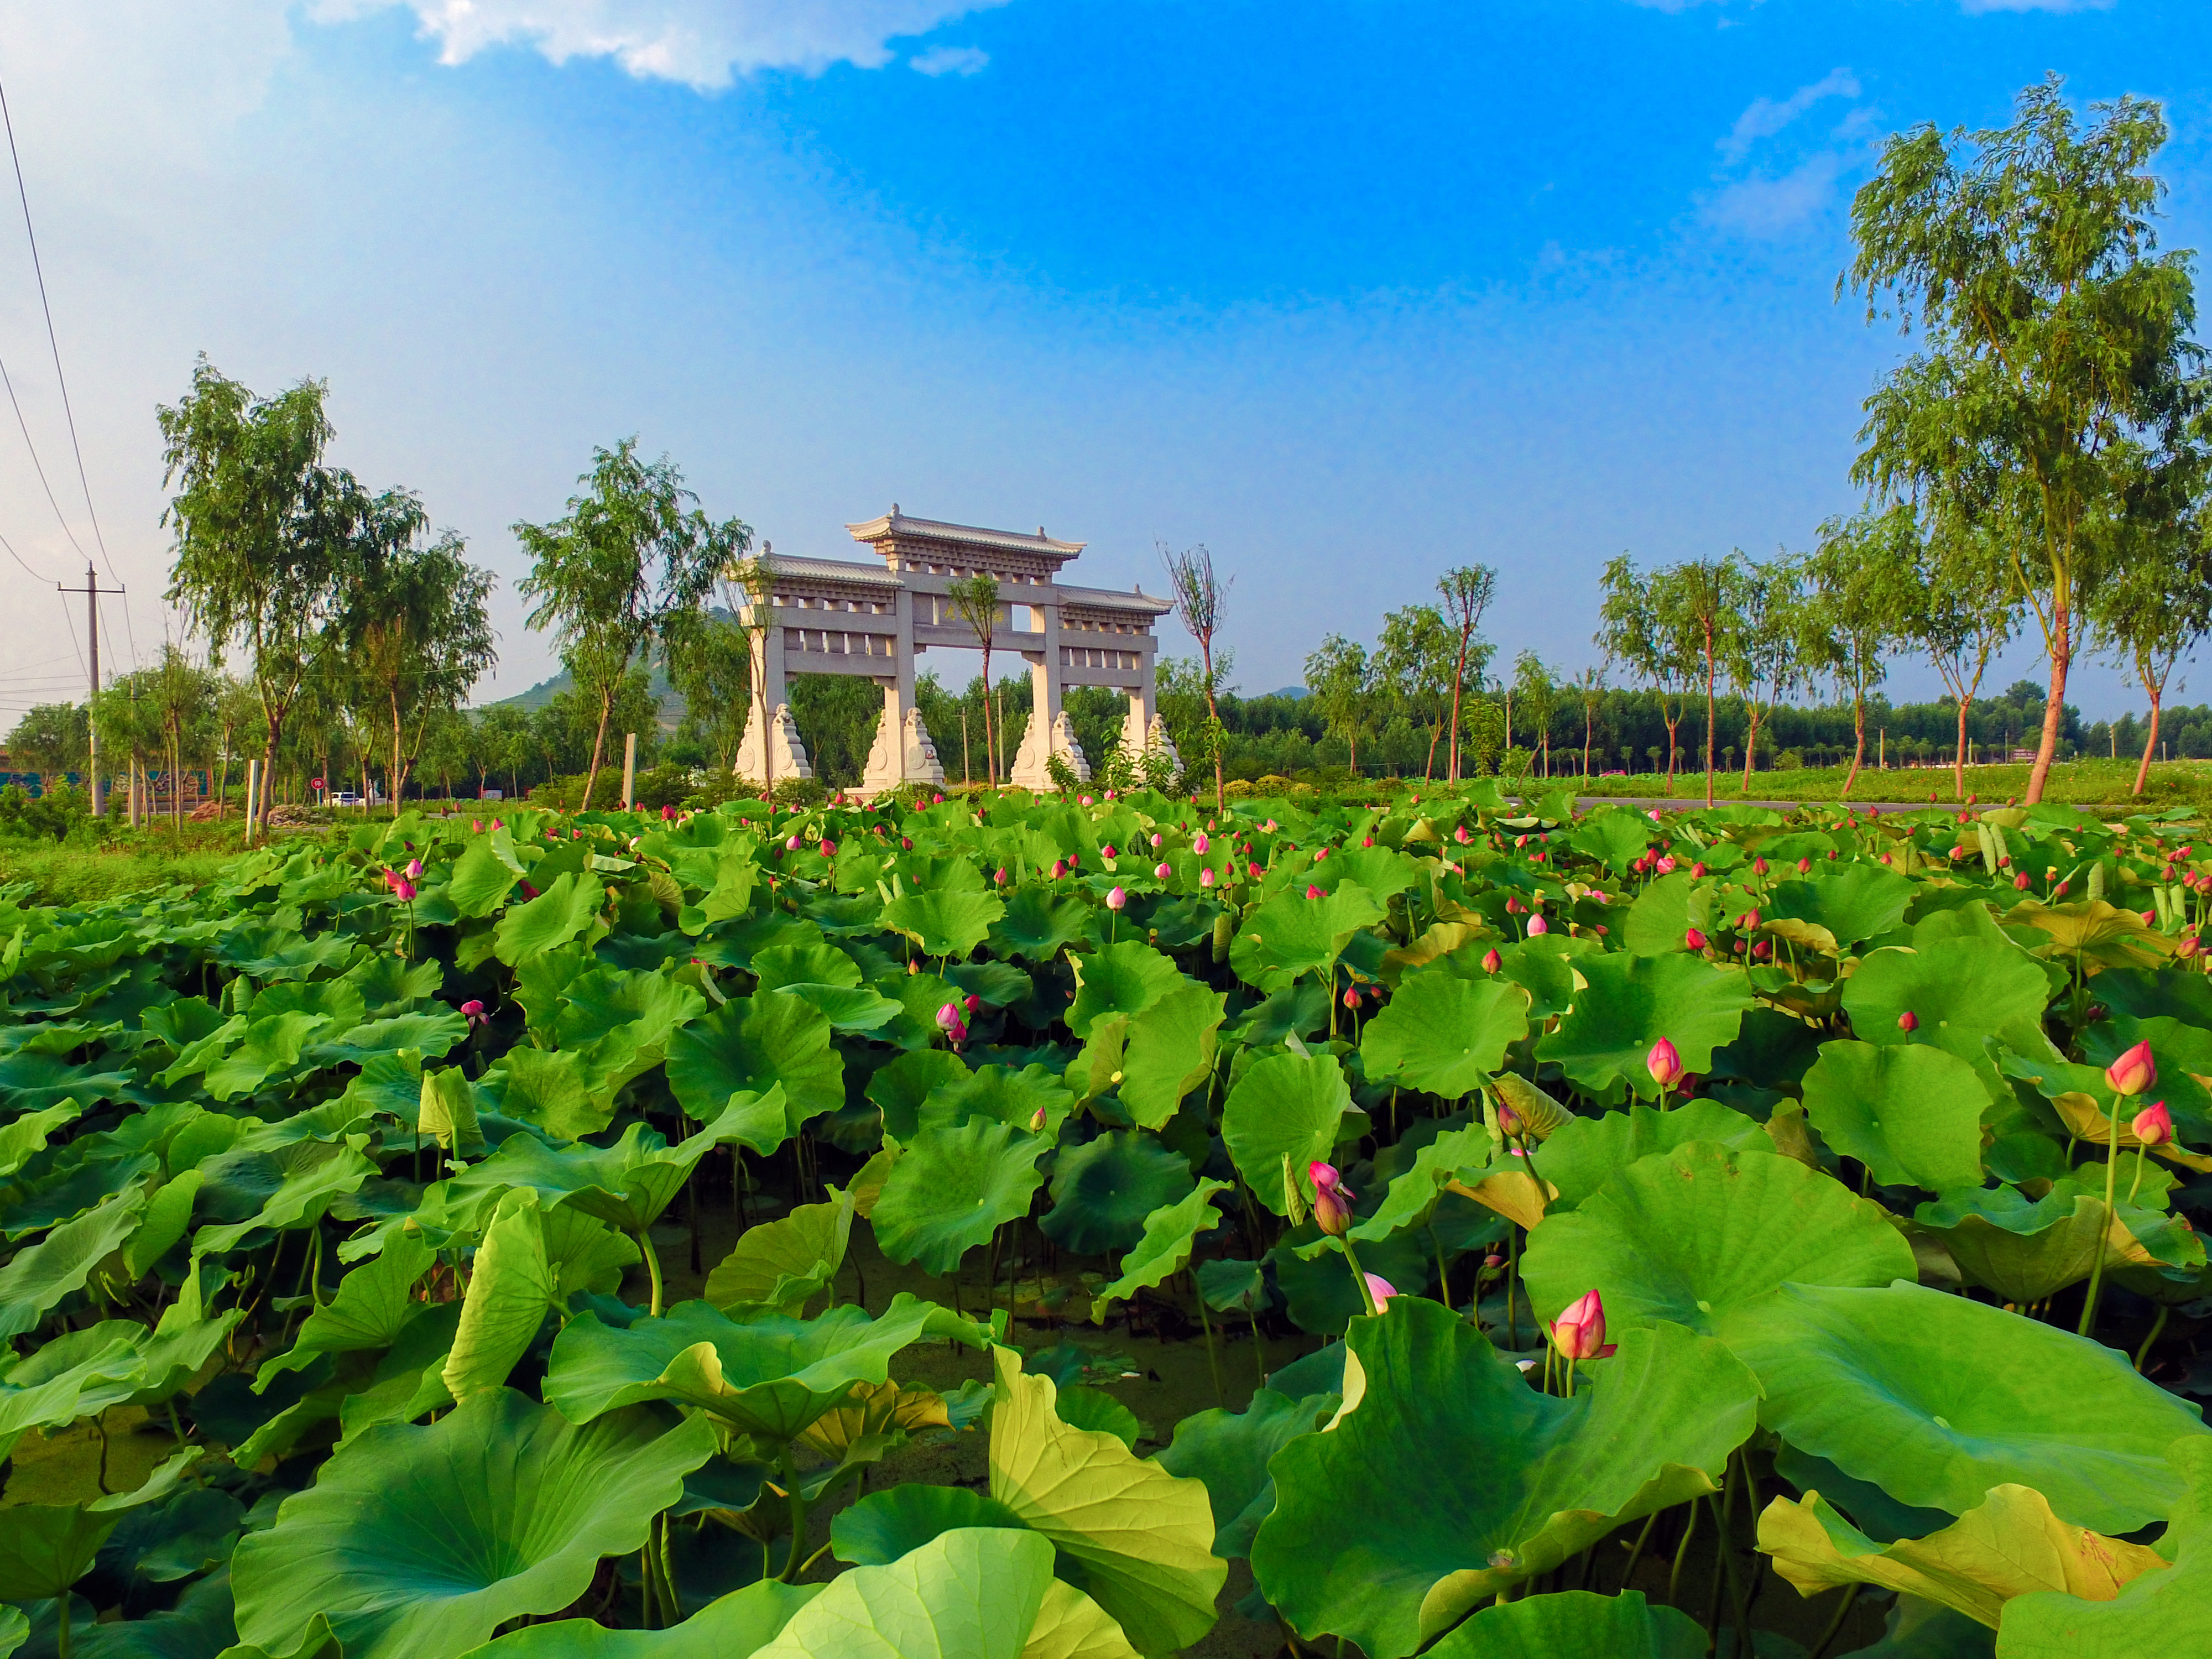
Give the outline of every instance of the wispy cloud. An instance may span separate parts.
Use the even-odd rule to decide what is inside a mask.
[[[841,62],[872,69],[895,60],[891,40],[921,35],[956,18],[1006,3],[1007,0],[311,0],[312,15],[334,21],[404,3],[417,15],[422,34],[439,42],[441,62],[456,65],[489,48],[520,45],[532,48],[556,64],[575,58],[611,58],[635,77],[672,81],[705,92],[726,88],[735,76],[763,70],[817,71]],[[948,59],[945,70],[974,72]]]
[[[1805,224],[1826,209],[1850,158],[1840,152],[1829,151],[1813,155],[1778,178],[1745,179],[1726,187],[1707,204],[1704,215],[1709,222],[1740,234],[1761,238],[1784,236]]]
[[[988,54],[981,49],[972,46],[938,46],[916,55],[909,60],[909,67],[930,77],[954,74],[964,76],[975,75],[987,66],[989,61]]]
[[[1862,85],[1848,68],[1838,68],[1819,81],[1802,87],[1779,101],[1761,97],[1753,100],[1741,114],[1730,133],[1718,144],[1724,156],[1731,163],[1741,161],[1759,140],[1780,133],[1817,104],[1831,97],[1856,98]]]

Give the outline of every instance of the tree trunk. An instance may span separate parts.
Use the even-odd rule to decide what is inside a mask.
[[[1761,714],[1754,701],[1747,705],[1749,711],[1744,766],[1740,793],[1747,797],[1753,770],[1757,737],[1761,723]]]
[[[1219,723],[1211,661],[1210,635],[1200,641],[1202,655],[1202,668],[1205,677],[1209,720],[1209,746],[1212,748],[1216,783],[1216,816],[1224,811],[1225,797],[1224,768],[1221,752]],[[1049,732],[1044,738],[1048,744]]]
[[[2146,741],[2132,793],[2138,798],[2145,793],[2150,769],[2157,747],[2160,715],[2162,686],[2154,686],[2148,677],[2144,676],[2144,684],[2149,705],[2148,726]]]
[[[1715,669],[1711,638],[1711,625],[1709,620],[1706,625],[1706,655],[1707,667],[1706,708],[1707,718],[1705,734],[1705,763],[1706,804],[1709,808],[1714,805]]]
[[[1443,723],[1439,720],[1431,725],[1431,737],[1425,763],[1424,783],[1432,781],[1434,752],[1443,735]]]
[[[1589,757],[1592,738],[1593,715],[1586,705],[1586,720],[1585,741],[1583,747],[1582,763],[1582,775],[1586,780],[1589,775]]]
[[[395,820],[400,816],[400,799],[404,786],[402,719],[395,685],[390,689],[389,699],[392,721],[392,757],[391,773],[392,782],[392,816]]]
[[[991,653],[988,635],[982,651],[984,715],[988,786],[995,791],[998,781],[997,757],[994,741],[994,724],[989,672]]]
[[[1463,632],[1455,668],[1450,717],[1450,738],[1448,752],[1448,782],[1456,783],[1460,778],[1460,735],[1462,688],[1468,635]]]
[[[600,711],[587,775],[586,784],[579,809],[580,812],[588,811],[602,755],[605,738],[611,716],[612,690],[603,690]]]
[[[1956,744],[1954,750],[1954,800],[1963,801],[1965,798],[1964,778],[1967,741],[1966,733],[1971,698],[1961,697],[1958,704]]]
[[[1668,751],[1667,777],[1667,793],[1671,798],[1675,792],[1678,745],[1677,736],[1680,717],[1678,714],[1673,720],[1666,720],[1662,708],[1662,720],[1666,725],[1668,738]]]
[[[1854,755],[1842,792],[1844,799],[1849,799],[1856,777],[1863,764],[1864,747],[1864,710],[1863,697],[1863,694],[1855,697],[1854,714],[1856,744]]]
[[[2062,603],[2055,608],[2051,656],[2050,690],[2038,752],[2031,774],[2025,804],[2033,805],[2041,801],[2063,720],[2063,700],[2071,657],[2070,617]]]

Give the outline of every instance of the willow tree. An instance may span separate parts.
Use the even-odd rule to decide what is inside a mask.
[[[1446,697],[1451,687],[1455,665],[1455,644],[1438,607],[1417,604],[1385,614],[1372,661],[1377,690],[1398,708],[1427,725],[1430,733],[1423,781],[1433,777],[1435,752],[1443,732],[1447,710]]]
[[[1357,744],[1368,720],[1375,688],[1375,666],[1364,647],[1331,632],[1305,659],[1304,668],[1307,689],[1322,711],[1327,729],[1344,737],[1347,742],[1350,769],[1358,772]]]
[[[1867,295],[1869,320],[1892,304],[1905,332],[1919,330],[1923,349],[1889,374],[1868,401],[1856,477],[1893,496],[2010,500],[2016,520],[2031,532],[2008,544],[2013,592],[2034,611],[2051,670],[2041,736],[2025,799],[2041,800],[2063,724],[2068,676],[2081,644],[2081,615],[2100,576],[2092,521],[2115,504],[2116,476],[2131,447],[2164,460],[2186,447],[2196,362],[2193,284],[2186,255],[2159,252],[2151,220],[2163,186],[2145,167],[2168,135],[2160,106],[2132,96],[2093,107],[2090,125],[2080,125],[2056,76],[2020,93],[2012,125],[1972,133],[1923,125],[1888,140],[1875,176],[1856,193],[1850,216],[1856,252],[1841,284]]]
[[[544,526],[518,522],[512,529],[534,562],[518,592],[537,603],[526,619],[533,629],[554,629],[564,665],[595,714],[595,729],[580,810],[587,811],[605,753],[610,717],[634,662],[682,627],[678,619],[700,608],[719,577],[750,549],[750,531],[736,519],[717,524],[706,517],[671,460],[641,461],[635,436],[594,452],[592,469],[579,479],[585,489],[569,499],[566,517]]]
[[[1449,569],[1437,582],[1448,626],[1456,642],[1452,680],[1450,737],[1448,756],[1448,779],[1456,783],[1461,776],[1460,744],[1462,704],[1470,656],[1477,646],[1477,633],[1484,615],[1495,595],[1497,572],[1494,568],[1479,564]],[[1479,689],[1481,663],[1487,651],[1475,655],[1476,683]]]
[[[1854,711],[1855,752],[1841,793],[1848,799],[1864,760],[1866,702],[1874,688],[1886,678],[1887,656],[1908,635],[1917,538],[1911,509],[1899,505],[1882,514],[1863,513],[1848,519],[1831,519],[1821,526],[1820,544],[1806,565],[1811,590],[1809,603],[1801,608],[1801,647],[1808,669],[1827,673]]]
[[[1728,634],[1722,659],[1732,687],[1746,705],[1747,726],[1740,794],[1748,796],[1755,763],[1757,738],[1763,724],[1804,678],[1802,649],[1804,574],[1802,563],[1784,553],[1765,563],[1747,562],[1741,571],[1735,626]]]
[[[948,584],[948,596],[953,609],[975,636],[982,660],[983,704],[988,787],[995,789],[1000,780],[991,691],[990,662],[995,635],[999,627],[1000,605],[998,579],[986,572],[953,580]]]
[[[1696,640],[1686,629],[1683,608],[1663,602],[1657,580],[1641,575],[1625,553],[1607,563],[1601,578],[1600,627],[1592,640],[1605,653],[1608,664],[1621,665],[1655,691],[1668,737],[1667,793],[1674,793],[1679,744],[1678,734],[1698,661]]]

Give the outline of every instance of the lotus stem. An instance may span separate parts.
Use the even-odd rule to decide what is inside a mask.
[[[1197,1299],[1199,1312],[1205,1339],[1211,1372],[1218,1407],[1225,1407],[1225,1397],[1217,1350],[1204,1297],[1201,1291]]]
[[[1857,1582],[1844,1586],[1843,1595],[1836,1612],[1820,1639],[1809,1652],[1808,1659],[1820,1659],[1839,1633],[1863,1586]]]
[[[801,1568],[801,1555],[805,1541],[806,1506],[801,1491],[793,1445],[787,1442],[781,1453],[781,1470],[790,1509],[793,1539],[783,1571],[779,1576],[780,1582],[794,1583]]]
[[[2108,1118],[2107,1167],[2104,1206],[2104,1225],[2077,1334],[2087,1339],[2094,1332],[2106,1257],[2109,1250],[2109,1232],[2117,1215],[2115,1201],[2118,1125],[2117,1100]]]
[[[650,1316],[655,1317],[660,1316],[663,1309],[664,1286],[661,1270],[656,1252],[649,1237],[649,1223],[637,1229],[634,1235],[647,1265],[650,1284]]]
[[[1250,1322],[1255,1346],[1255,1364],[1259,1388],[1264,1389],[1267,1381],[1264,1340],[1257,1322],[1255,1309],[1248,1308],[1248,1316]]]
[[[2142,1372],[2148,1358],[2166,1323],[2171,1310],[2167,1304],[2160,1304],[2150,1331],[2136,1354],[2134,1362],[2134,1369],[2139,1374]]]
[[[1656,1527],[1660,1512],[1656,1510],[1647,1519],[1631,1552],[1619,1588],[1625,1590],[1631,1585],[1635,1570]]]
[[[2137,1151],[2138,1154],[2135,1170],[2125,1202],[2133,1205],[2142,1176],[2148,1146],[2139,1145]]]
[[[1680,1578],[1685,1565],[1690,1544],[1694,1536],[1699,1509],[1694,1499],[1688,1506],[1687,1518],[1672,1563],[1666,1599],[1670,1605],[1676,1603]]]
[[[1346,1232],[1340,1239],[1367,1314],[1371,1316],[1379,1316],[1382,1311],[1375,1298],[1374,1293],[1357,1257],[1350,1236]]]

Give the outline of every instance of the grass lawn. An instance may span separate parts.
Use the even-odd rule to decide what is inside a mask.
[[[240,824],[235,822],[187,825],[180,831],[164,826],[119,830],[109,840],[97,844],[58,844],[48,841],[0,840],[0,885],[20,881],[32,882],[39,902],[67,905],[91,902],[135,891],[156,890],[179,884],[196,886],[212,881],[223,865],[243,850]]]
[[[2154,763],[2140,803],[2132,795],[2136,761],[2094,758],[2059,763],[2051,769],[2045,799],[2052,803],[2126,806],[2132,803],[2155,811],[2179,805],[2212,806],[2212,762],[2185,761]],[[1923,802],[1932,792],[1940,803],[1954,799],[1954,778],[1950,768],[1892,768],[1885,771],[1870,767],[1860,772],[1851,798],[1863,801]],[[1750,798],[1771,800],[1833,801],[1841,799],[1846,767],[1754,772]],[[2024,763],[1967,767],[1966,789],[1987,805],[2024,796],[2031,769]],[[1658,798],[1668,793],[1664,776],[1644,774],[1572,780],[1580,793]],[[1674,792],[1677,799],[1702,800],[1705,790],[1702,771],[1678,774]],[[1741,772],[1723,772],[1715,778],[1715,800],[1741,799]],[[1523,787],[1545,787],[1530,779]],[[1571,781],[1554,778],[1553,787]]]

